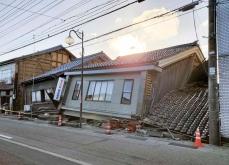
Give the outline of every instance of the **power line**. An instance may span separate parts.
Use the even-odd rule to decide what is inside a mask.
[[[42,34],[42,36],[44,36],[48,34],[53,31],[54,31],[54,32],[59,30],[59,31],[69,27],[72,26],[77,25],[75,24],[81,23],[81,22],[91,18],[92,17],[93,17],[99,14],[109,11],[110,9],[114,9],[113,8],[118,6],[128,1],[129,0],[123,0],[125,1],[121,1],[120,3],[115,4],[112,6],[106,9],[102,10],[101,9],[101,8],[98,9],[92,12],[82,16],[79,16],[79,19],[78,17],[70,22],[67,23],[63,25],[61,25],[58,27],[51,29],[47,31],[46,30],[45,30],[41,32]],[[99,11],[98,13],[94,14],[93,13],[97,11]],[[77,22],[74,22],[75,21],[77,20]],[[47,32],[45,33],[44,33],[45,31]],[[94,15],[89,15],[92,14]],[[74,23],[72,23],[73,21]],[[87,16],[89,17],[86,17]],[[85,17],[87,18],[84,18]],[[71,25],[68,25],[69,24]],[[67,25],[69,26],[66,26]]]
[[[107,5],[115,2],[119,1],[121,0],[111,0],[109,1],[108,1],[104,3],[91,8],[84,12],[85,13],[90,11],[99,7],[103,7]],[[65,19],[65,21],[69,20],[78,16],[82,14],[78,14],[73,16],[72,16]]]
[[[99,18],[103,17],[107,15],[122,9],[136,3],[138,3],[138,1],[134,1],[132,2],[127,4],[111,11],[96,17],[86,21],[80,24],[69,28],[61,31],[59,32],[46,37],[33,42],[28,44],[26,44],[22,46],[11,50],[4,53],[5,54],[7,54],[14,51],[18,50],[22,48],[24,48],[31,45],[35,43],[41,42],[42,41],[53,37],[60,34],[70,30],[79,26],[95,20]]]
[[[25,33],[24,33],[21,35],[11,40],[4,44],[1,44],[0,47],[4,46],[17,40],[29,34],[30,34],[36,30],[45,26],[49,24],[55,20],[51,19],[38,26]],[[77,9],[92,1],[93,0],[86,0],[88,1],[82,0],[81,1],[76,3],[59,14],[58,13],[57,17],[63,15],[65,15],[75,10],[76,9]],[[18,30],[16,29],[12,30],[11,31],[11,32],[15,30]]]
[[[62,27],[70,23],[75,21],[76,19],[79,23],[80,22],[83,20],[79,21],[78,20],[83,18],[84,18],[84,17],[89,15],[89,18],[93,16],[94,15],[90,15],[90,14],[94,14],[93,13],[102,9],[110,5],[119,1],[121,0],[110,0],[112,1],[107,1],[107,2],[102,4],[95,7],[93,7],[84,12],[80,13],[76,15],[65,19],[66,20],[65,22],[73,18],[77,18],[67,23],[65,23],[65,25],[61,25],[58,27],[57,28],[58,28]],[[48,31],[51,31],[49,30],[53,31],[55,28],[53,30],[52,28],[58,25],[53,25],[55,26],[49,27],[49,28],[42,31],[41,33],[43,34],[45,31],[47,35]],[[101,13],[101,12],[102,11],[98,12]],[[129,0],[124,0],[127,1]]]
[[[14,14],[18,13],[19,12],[15,9],[16,10],[12,9],[8,11],[8,13],[4,15],[6,17],[1,16],[1,18],[0,23],[3,24],[5,20],[7,20],[11,18],[12,17],[18,16]],[[29,4],[30,0],[26,1],[21,0],[23,1],[21,3],[19,2],[18,6],[21,7],[28,7],[34,3],[36,2],[36,0],[30,3]]]
[[[192,3],[187,5],[186,5],[179,9],[178,10],[184,9],[182,10],[184,10],[188,7],[192,7]],[[74,26],[77,27],[79,25],[83,25],[81,23],[79,24]],[[199,2],[200,1],[195,1],[195,3]],[[75,24],[70,24],[73,26]],[[69,27],[64,27],[66,28],[70,27],[68,26]],[[78,20],[78,22],[79,22],[79,21]],[[63,29],[63,28],[62,27],[62,29]]]
[[[195,13],[194,8],[192,13],[193,19],[193,24],[195,32],[197,42],[198,40],[199,42],[199,37],[198,36],[196,24]],[[194,2],[194,0],[191,1]]]
[[[16,27],[17,31],[18,29],[23,27],[25,25],[34,20],[38,17],[40,16],[32,16],[35,14],[32,14],[27,17],[21,20],[20,20],[12,25],[7,27],[7,28],[1,31],[0,32],[2,35],[0,37],[1,38],[7,35],[8,35],[9,31],[11,32],[13,31],[12,28],[13,27],[14,29],[16,25],[17,29]],[[59,2],[55,0],[54,0],[50,3],[45,5],[46,6],[38,10],[40,11],[44,10],[43,13],[45,13],[49,11],[63,2],[64,0],[59,1]],[[56,3],[53,5],[51,4]],[[27,21],[25,22],[22,21]],[[51,5],[53,6],[50,6]],[[24,25],[21,25],[22,24]],[[6,33],[3,33],[4,32]]]
[[[123,35],[124,35],[140,30],[150,27],[154,25],[168,21],[177,17],[180,17],[185,15],[190,14],[193,12],[191,11],[189,12],[185,12],[187,13],[180,14],[177,16],[172,17],[165,20],[164,20],[157,22],[154,23],[146,26],[144,27],[138,28],[128,32],[126,32],[122,34],[121,35],[121,36]],[[84,41],[85,43],[88,42],[101,38],[108,35],[112,34],[119,31],[115,30],[110,32],[108,33],[110,34],[107,33],[94,37]],[[105,42],[109,40],[116,39],[114,38],[120,37],[120,35],[119,36],[113,37],[111,37],[102,41],[95,42],[91,44],[86,45],[84,46],[89,46],[94,45],[98,43]],[[78,43],[71,45],[64,48],[68,48],[76,46],[81,44],[82,43]],[[209,6],[205,6],[201,7],[197,9],[194,10],[197,11],[198,11],[208,7]],[[123,28],[122,30],[124,30]]]
[[[23,37],[23,35],[19,36],[18,38],[15,38],[17,39]],[[8,42],[9,43],[16,40],[14,39]],[[111,0],[111,1],[108,1],[108,2],[117,1],[117,0]],[[98,6],[101,6],[101,5],[98,5],[98,6],[94,7],[93,8],[99,7]],[[107,2],[103,4],[102,5],[105,5]],[[23,43],[26,43],[27,41],[25,41]],[[33,37],[33,41],[34,41],[34,37]],[[29,40],[28,41],[31,41],[31,39]],[[6,43],[4,44],[3,45],[6,45]],[[6,36],[8,33],[6,33]],[[82,4],[83,6],[84,4]],[[43,33],[43,32],[40,32]],[[119,0],[118,0],[119,1]],[[89,1],[88,1],[89,2]],[[42,37],[41,38],[42,38]],[[1,46],[2,46],[2,45]]]
[[[5,7],[10,7],[21,11],[25,11],[26,12],[35,14],[47,17],[60,20],[64,20],[58,17],[55,17],[41,13],[34,11],[33,11],[19,7],[14,6],[10,4],[7,4],[0,2],[0,5],[7,6]]]
[[[87,42],[100,38],[111,34],[128,28],[141,24],[145,22],[151,21],[151,20],[162,17],[169,14],[174,14],[176,12],[183,11],[180,9],[182,9],[186,6],[182,6],[182,7],[177,8],[167,12],[161,14],[144,20],[131,24],[128,25],[120,28],[103,34],[99,36],[94,37],[84,41],[85,42]],[[31,45],[35,43],[40,42],[44,40],[54,36],[60,34],[69,30],[75,27],[72,27],[72,28],[64,30],[64,31],[57,33],[53,35],[36,41],[32,43],[27,44],[18,48],[16,48],[7,52],[5,52],[4,54],[0,54],[3,55],[7,54],[9,53],[23,48]],[[114,11],[118,10],[116,9],[117,10],[112,10]],[[137,2],[136,0],[135,2]],[[133,5],[133,2],[132,3]]]
[[[9,23],[11,23],[11,22],[19,17],[25,13],[27,13],[25,11],[23,12],[18,14],[13,16],[13,17],[10,18],[12,19],[5,19],[4,18],[5,22],[3,21],[0,23],[2,24],[1,28],[5,26]],[[41,0],[39,1],[30,7],[31,8],[35,7],[40,4],[43,0]],[[30,5],[33,4],[32,2]]]
[[[42,38],[48,35],[52,35],[49,33],[53,31],[55,32],[62,30],[70,26],[69,24],[67,27],[63,27],[66,25],[77,20],[81,19],[82,20],[78,21],[75,23],[70,25],[72,26],[83,21],[84,20],[85,20],[103,12],[108,10],[108,9],[102,10],[102,12],[101,11],[101,9],[102,9],[108,6],[113,4],[114,3],[121,1],[119,0],[110,0],[112,1],[107,1],[107,2],[100,5],[98,5],[92,8],[87,10],[87,11],[77,14],[76,16],[78,16],[77,18],[68,23],[66,23],[63,25],[61,25],[58,27],[51,29],[49,29],[58,25],[56,25],[52,26],[47,29],[44,30],[39,33],[43,34],[38,37],[41,38]],[[113,6],[109,8],[110,10],[111,9],[116,6],[122,4],[122,3],[127,1],[129,0],[125,0],[121,2],[121,3],[113,5]],[[89,15],[92,14],[97,11],[99,11],[101,12],[99,12],[98,13],[94,15]],[[70,17],[64,20],[69,20],[67,19],[72,18],[74,17]],[[83,17],[85,17],[85,16],[89,16],[86,18]],[[92,12],[89,11],[93,10],[92,11]],[[82,17],[83,18],[85,18],[83,20]],[[95,9],[97,10],[94,10]],[[62,27],[64,28],[61,28]],[[60,28],[62,29],[59,29]]]
[[[0,15],[1,18],[7,15],[12,11],[14,11],[14,9],[10,9],[10,10],[7,11],[6,9],[6,12],[4,14]],[[19,5],[23,3],[23,0],[19,1],[16,5]],[[18,0],[14,1],[14,3],[18,2],[16,1]]]
[[[8,7],[9,6],[6,6],[2,9],[1,9],[0,13],[7,9]],[[11,3],[8,4],[10,5],[14,4],[17,0],[16,1],[12,1]]]

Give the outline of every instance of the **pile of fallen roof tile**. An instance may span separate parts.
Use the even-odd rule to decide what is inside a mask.
[[[208,95],[206,87],[198,87],[190,86],[183,89],[172,91],[168,93],[156,104],[150,109],[150,113],[147,117],[145,121],[147,121],[152,125],[170,129],[171,130],[189,135],[193,136],[198,126],[201,132],[202,138],[208,138],[208,110],[207,95]]]

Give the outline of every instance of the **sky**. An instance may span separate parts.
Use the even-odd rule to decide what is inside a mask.
[[[75,25],[90,19],[100,14],[114,9],[134,1],[132,0],[43,0],[0,0],[0,61],[6,60],[32,53],[53,47],[59,45],[68,46],[65,42],[65,38],[68,36],[69,30],[56,36],[12,52],[7,54],[6,52],[25,45],[56,33],[62,30],[68,29]],[[85,43],[85,56],[102,51],[113,59],[119,56],[136,53],[149,51],[175,45],[189,43],[197,40],[195,32],[193,17],[193,12],[187,14],[179,12],[174,14],[147,22],[112,34],[90,42]],[[74,28],[84,32],[85,40],[89,39],[133,23],[164,13],[192,2],[192,0],[146,0],[143,2],[134,4],[78,27]],[[208,14],[207,7],[200,10],[196,10],[194,13],[197,34],[200,46],[205,56],[207,57]],[[80,57],[81,47],[78,46],[68,48],[75,56]],[[196,9],[206,6],[206,1],[196,6]],[[72,35],[77,44],[80,41],[76,36]],[[185,15],[180,16],[181,13]]]

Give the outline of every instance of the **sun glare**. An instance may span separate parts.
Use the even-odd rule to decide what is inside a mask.
[[[126,36],[122,36],[117,39],[112,43],[112,47],[120,54],[118,55],[123,55],[135,53],[141,52],[145,51],[146,47],[144,43],[140,42],[137,38],[131,35],[124,35]]]

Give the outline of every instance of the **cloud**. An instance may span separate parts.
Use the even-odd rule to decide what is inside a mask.
[[[118,17],[115,19],[115,23],[117,24],[122,22],[122,18]]]
[[[97,33],[91,33],[90,35],[94,37],[98,35]]]
[[[208,19],[207,19],[201,23],[200,22],[200,26],[199,30],[201,35],[207,37],[208,35]]]
[[[179,21],[178,16],[177,18],[175,14],[171,16],[167,16],[155,19],[153,21],[149,21],[145,23],[139,25],[140,28],[143,28],[142,32],[145,32],[143,33],[145,36],[149,36],[151,37],[156,41],[161,40],[165,40],[178,35],[179,25]],[[170,11],[164,8],[160,8],[158,9],[154,9],[145,11],[139,16],[133,19],[133,23],[134,23],[148,19],[155,16]],[[169,19],[172,17],[174,17],[173,19]],[[155,25],[152,25],[153,24]],[[145,28],[146,27],[148,28]]]
[[[123,55],[135,53],[139,52],[143,52],[146,48],[146,45],[140,41],[139,40],[138,38],[133,36],[133,35],[128,34],[128,35],[121,36],[116,39],[112,42],[111,46],[114,51],[115,49],[118,54],[119,55]]]
[[[116,53],[115,56],[123,55],[133,53],[149,50],[151,50],[154,48],[158,48],[162,42],[167,42],[167,40],[178,35],[179,28],[179,24],[180,22],[176,14],[173,15],[160,18],[141,24],[137,25],[134,29],[139,29],[133,33],[129,33],[123,36],[121,36],[111,41],[109,45],[112,50],[112,51]],[[132,19],[132,22],[135,23],[152,17],[169,11],[170,10],[168,10],[164,8],[155,8],[153,9],[144,11],[143,13],[136,17]],[[173,19],[169,18],[173,17]],[[167,20],[169,21],[164,21]]]

